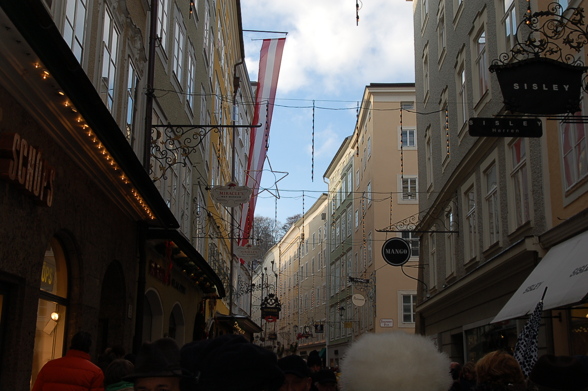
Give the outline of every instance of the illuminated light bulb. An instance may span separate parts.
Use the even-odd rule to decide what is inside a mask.
[[[62,91],[58,91],[57,93],[62,96],[65,96],[65,93]]]
[[[34,64],[34,67],[38,69],[39,67],[40,69],[40,65],[38,62]]]
[[[49,72],[45,70],[44,72],[43,70],[42,76],[43,80],[45,80],[50,76]]]
[[[58,321],[59,319],[59,314],[56,312],[52,312],[50,316],[53,321]]]

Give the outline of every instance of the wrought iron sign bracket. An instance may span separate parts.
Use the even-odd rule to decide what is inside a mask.
[[[458,234],[460,232],[456,230],[416,230],[416,228],[420,223],[419,217],[419,213],[418,213],[397,222],[385,228],[381,229],[376,229],[377,232],[398,233],[408,232],[415,233],[454,233]]]
[[[155,182],[162,178],[166,179],[167,171],[178,164],[184,167],[188,164],[188,158],[202,143],[211,131],[219,132],[223,129],[258,128],[263,124],[253,125],[207,125],[191,124],[185,125],[179,124],[163,124],[161,125],[152,125],[151,150],[151,158],[156,161],[150,165],[149,173]],[[155,170],[154,164],[158,165],[158,170]]]

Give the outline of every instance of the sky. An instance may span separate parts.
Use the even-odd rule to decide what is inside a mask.
[[[356,21],[356,2],[351,0],[243,0],[241,3],[243,30],[253,30],[287,32],[287,35],[276,33],[244,31],[246,63],[252,82],[257,80],[261,39],[286,37],[270,133],[269,147],[254,215],[268,217],[284,224],[288,217],[308,211],[322,193],[329,190],[322,177],[345,138],[353,134],[357,110],[366,86],[372,83],[397,83],[414,82],[413,2],[404,0],[359,0],[359,21]]]

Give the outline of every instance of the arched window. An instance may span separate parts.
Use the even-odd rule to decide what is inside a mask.
[[[40,280],[40,289],[36,327],[33,363],[31,384],[33,384],[39,371],[47,361],[63,356],[65,347],[64,336],[66,313],[68,301],[68,275],[67,264],[63,248],[59,242],[54,237],[49,244],[45,254]]]

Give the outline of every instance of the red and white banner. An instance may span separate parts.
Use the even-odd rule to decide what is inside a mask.
[[[250,147],[245,186],[254,189],[249,203],[243,204],[240,225],[241,246],[247,245],[253,224],[256,201],[259,190],[264,162],[266,156],[273,110],[285,38],[277,39],[264,39],[261,49],[253,123],[255,125],[261,124],[260,128],[251,128],[250,137]]]

